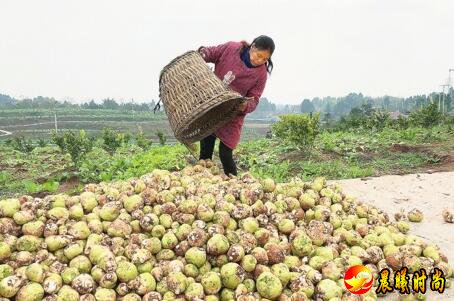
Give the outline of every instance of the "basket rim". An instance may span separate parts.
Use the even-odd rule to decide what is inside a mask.
[[[159,87],[161,87],[162,77],[165,71],[166,71],[170,68],[178,61],[184,57],[189,55],[190,54],[196,54],[206,63],[205,61],[199,52],[195,50],[190,50],[178,56],[171,60],[168,64],[164,66],[160,73],[159,78],[159,83],[158,81]],[[217,75],[211,70],[210,70],[224,87],[227,89],[237,93],[237,92],[232,90],[226,83],[217,77]]]
[[[188,115],[184,120],[180,120],[178,124],[185,124],[187,125],[192,123],[198,119],[201,116],[214,109],[220,105],[226,102],[236,102],[238,103],[245,99],[244,97],[239,94],[238,94],[233,91],[224,91],[223,93],[217,94],[207,101],[206,104],[208,104],[205,109],[197,112],[197,114],[193,115]],[[224,95],[229,95],[230,93],[232,97],[224,100],[223,102],[216,102],[216,100],[220,97]],[[168,114],[166,108],[166,106],[164,103],[164,108],[166,112],[167,116]],[[187,128],[187,126],[183,126],[182,128]]]
[[[174,133],[177,140],[192,143],[198,141],[200,141],[204,137],[210,133],[213,133],[220,128],[234,119],[236,115],[235,112],[236,110],[234,105],[231,109],[231,110],[225,112],[230,116],[219,122],[218,121],[216,125],[212,125],[209,129],[205,129],[203,134],[197,134],[190,137],[187,136],[187,134],[182,134],[184,133],[189,129],[189,125],[179,129]],[[232,99],[228,101],[238,101],[238,99]],[[195,121],[197,120],[192,120]]]
[[[200,53],[194,50],[189,50],[184,53],[180,55],[179,55],[173,59],[167,64],[164,66],[160,73],[159,80],[159,85],[161,85],[161,84],[163,73],[178,61],[182,58],[190,54],[195,53],[196,53],[201,57]]]

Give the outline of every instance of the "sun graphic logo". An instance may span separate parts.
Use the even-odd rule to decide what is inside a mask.
[[[373,284],[373,276],[371,272],[367,267],[361,265],[357,265],[349,268],[346,272],[344,278],[344,283],[346,287],[351,293],[356,294],[363,294],[368,292],[371,288]]]

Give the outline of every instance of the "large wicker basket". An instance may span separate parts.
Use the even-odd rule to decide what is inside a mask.
[[[238,113],[238,105],[245,100],[240,94],[232,90],[212,72],[200,54],[196,51],[189,51],[184,54],[176,58],[163,68],[160,75],[159,84],[160,99],[163,102],[165,111],[168,117],[170,125],[176,138],[187,146],[196,141],[198,141],[211,134],[220,127],[232,119]]]

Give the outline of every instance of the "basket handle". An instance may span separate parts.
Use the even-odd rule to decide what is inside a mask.
[[[161,104],[160,106],[161,100],[160,98],[158,102],[154,107],[153,110],[154,115],[155,113],[156,115],[156,111],[159,110],[160,110]]]

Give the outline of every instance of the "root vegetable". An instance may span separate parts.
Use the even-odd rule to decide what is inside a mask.
[[[344,267],[365,264],[376,278],[381,268],[397,269],[406,265],[410,272],[437,267],[450,277],[452,270],[440,248],[408,233],[410,226],[406,220],[414,222],[422,221],[422,212],[415,209],[391,222],[387,214],[368,204],[359,202],[343,193],[339,185],[330,185],[321,177],[307,183],[296,177],[287,183],[277,183],[272,179],[257,180],[250,173],[237,177],[227,177],[218,173],[218,168],[210,160],[201,160],[198,164],[176,171],[156,170],[142,177],[108,183],[88,184],[80,195],[50,195],[41,199],[28,196],[0,200],[0,295],[1,299],[32,300],[121,300],[125,301],[150,300],[267,300],[294,301],[325,300],[334,301],[356,299],[342,287]],[[365,301],[376,300],[373,293],[362,296]],[[443,213],[444,218],[450,221],[449,213]]]

